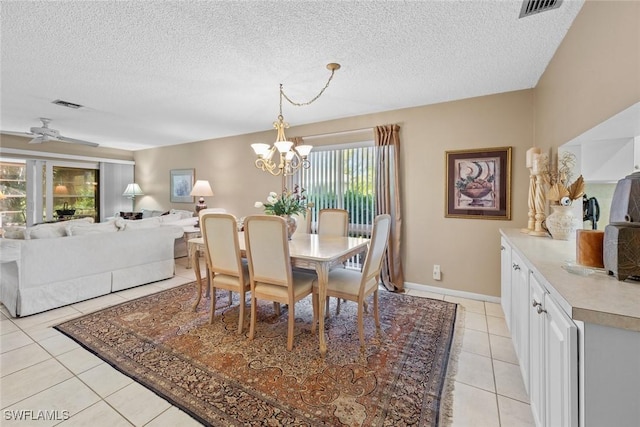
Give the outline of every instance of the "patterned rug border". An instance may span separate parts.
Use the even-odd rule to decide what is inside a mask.
[[[453,377],[457,371],[457,365],[463,339],[465,311],[463,306],[456,303],[432,298],[409,295],[405,293],[396,293],[409,298],[426,299],[442,302],[455,306],[453,325],[447,338],[446,349],[443,365],[443,375],[441,375],[437,391],[438,403],[434,421],[436,427],[446,427],[450,425],[452,416],[452,403],[454,387]],[[112,361],[106,356],[95,350],[85,343],[81,339],[62,329],[63,325],[84,319],[103,311],[126,305],[152,296],[170,292],[178,288],[187,287],[196,287],[194,281],[128,300],[87,313],[53,326],[54,329],[71,339],[83,348],[121,373],[181,410],[198,422],[205,426],[217,426],[211,420],[207,420],[179,402],[166,393],[153,386],[152,381],[128,371],[124,366],[119,366],[117,360]],[[139,335],[133,332],[142,341],[158,345],[162,345]]]

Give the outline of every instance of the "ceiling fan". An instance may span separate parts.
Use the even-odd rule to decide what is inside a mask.
[[[28,143],[37,144],[49,141],[58,141],[70,143],[79,144],[95,147],[99,146],[99,144],[92,142],[61,136],[59,131],[51,128],[47,125],[52,121],[48,118],[40,118],[43,127],[31,127],[29,133],[18,133],[18,135],[31,135],[36,136]]]

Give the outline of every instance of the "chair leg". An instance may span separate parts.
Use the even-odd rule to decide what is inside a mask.
[[[294,332],[295,312],[294,305],[295,307],[295,302],[291,304],[289,304],[289,314],[288,323],[287,346],[288,351],[291,351],[293,347]]]
[[[245,307],[245,295],[244,291],[240,291],[240,295],[239,316],[238,329],[237,333],[240,334],[242,333],[244,327]]]
[[[312,296],[312,301],[313,317],[313,321],[311,331],[312,334],[315,334],[318,320],[318,316],[317,315],[319,306],[318,303],[319,297],[317,293],[313,291]]]
[[[232,291],[228,291],[229,302],[229,306],[233,305],[232,304]]]
[[[364,338],[363,319],[363,305],[360,301],[358,304],[358,316],[357,321],[358,325],[358,329],[360,344],[360,346],[364,348],[365,344]]]
[[[326,297],[325,310],[325,318],[327,318],[329,317],[330,305],[330,297],[328,296]]]
[[[252,340],[254,339],[255,328],[256,316],[257,315],[256,300],[252,292],[251,301],[251,313],[250,326],[249,339]]]
[[[281,316],[281,307],[280,303],[276,302],[274,302],[273,304],[274,306],[274,310],[277,317]]]
[[[338,315],[340,314],[341,302],[341,298],[335,298],[337,299],[336,308],[336,315]],[[328,309],[327,310],[328,312]]]
[[[375,322],[376,327],[379,331],[380,327],[379,315],[378,306],[379,308],[378,301],[378,290],[376,289],[373,294],[373,311]]]
[[[215,288],[212,282],[210,289],[210,296],[211,294],[210,301],[210,306],[209,323],[212,324],[213,322],[215,309],[216,307],[216,299],[215,294],[216,296]]]

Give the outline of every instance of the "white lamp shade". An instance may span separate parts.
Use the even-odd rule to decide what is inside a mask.
[[[285,158],[287,161],[291,161],[294,157],[295,154],[294,151],[291,150],[286,152]]]
[[[280,153],[284,153],[288,152],[293,144],[293,142],[289,141],[278,141],[274,143],[274,145]]]
[[[128,184],[124,192],[123,191],[123,196],[130,197],[134,198],[133,197],[137,196],[144,195],[144,194],[140,187],[137,183],[132,183]]]
[[[253,149],[256,155],[263,157],[265,157],[269,151],[270,148],[268,144],[260,143],[255,143],[250,145]]]
[[[312,145],[300,145],[296,147],[296,149],[300,155],[300,156],[304,157],[308,156],[313,147]]]
[[[197,196],[201,197],[208,196],[212,196],[214,195],[209,182],[206,180],[197,180],[190,194],[192,196]]]

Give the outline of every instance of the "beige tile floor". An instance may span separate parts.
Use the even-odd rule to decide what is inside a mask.
[[[166,401],[119,372],[51,327],[65,320],[131,299],[189,282],[195,278],[194,270],[186,268],[186,258],[176,261],[176,276],[168,280],[119,292],[24,318],[11,318],[4,307],[0,307],[0,401],[2,426],[108,426],[195,426],[200,424]],[[500,305],[411,290],[407,294],[457,302],[465,307],[465,331],[454,384],[452,426],[472,426],[476,427],[533,425],[530,409],[517,362]],[[20,421],[13,419],[22,410],[48,410],[57,420]]]

